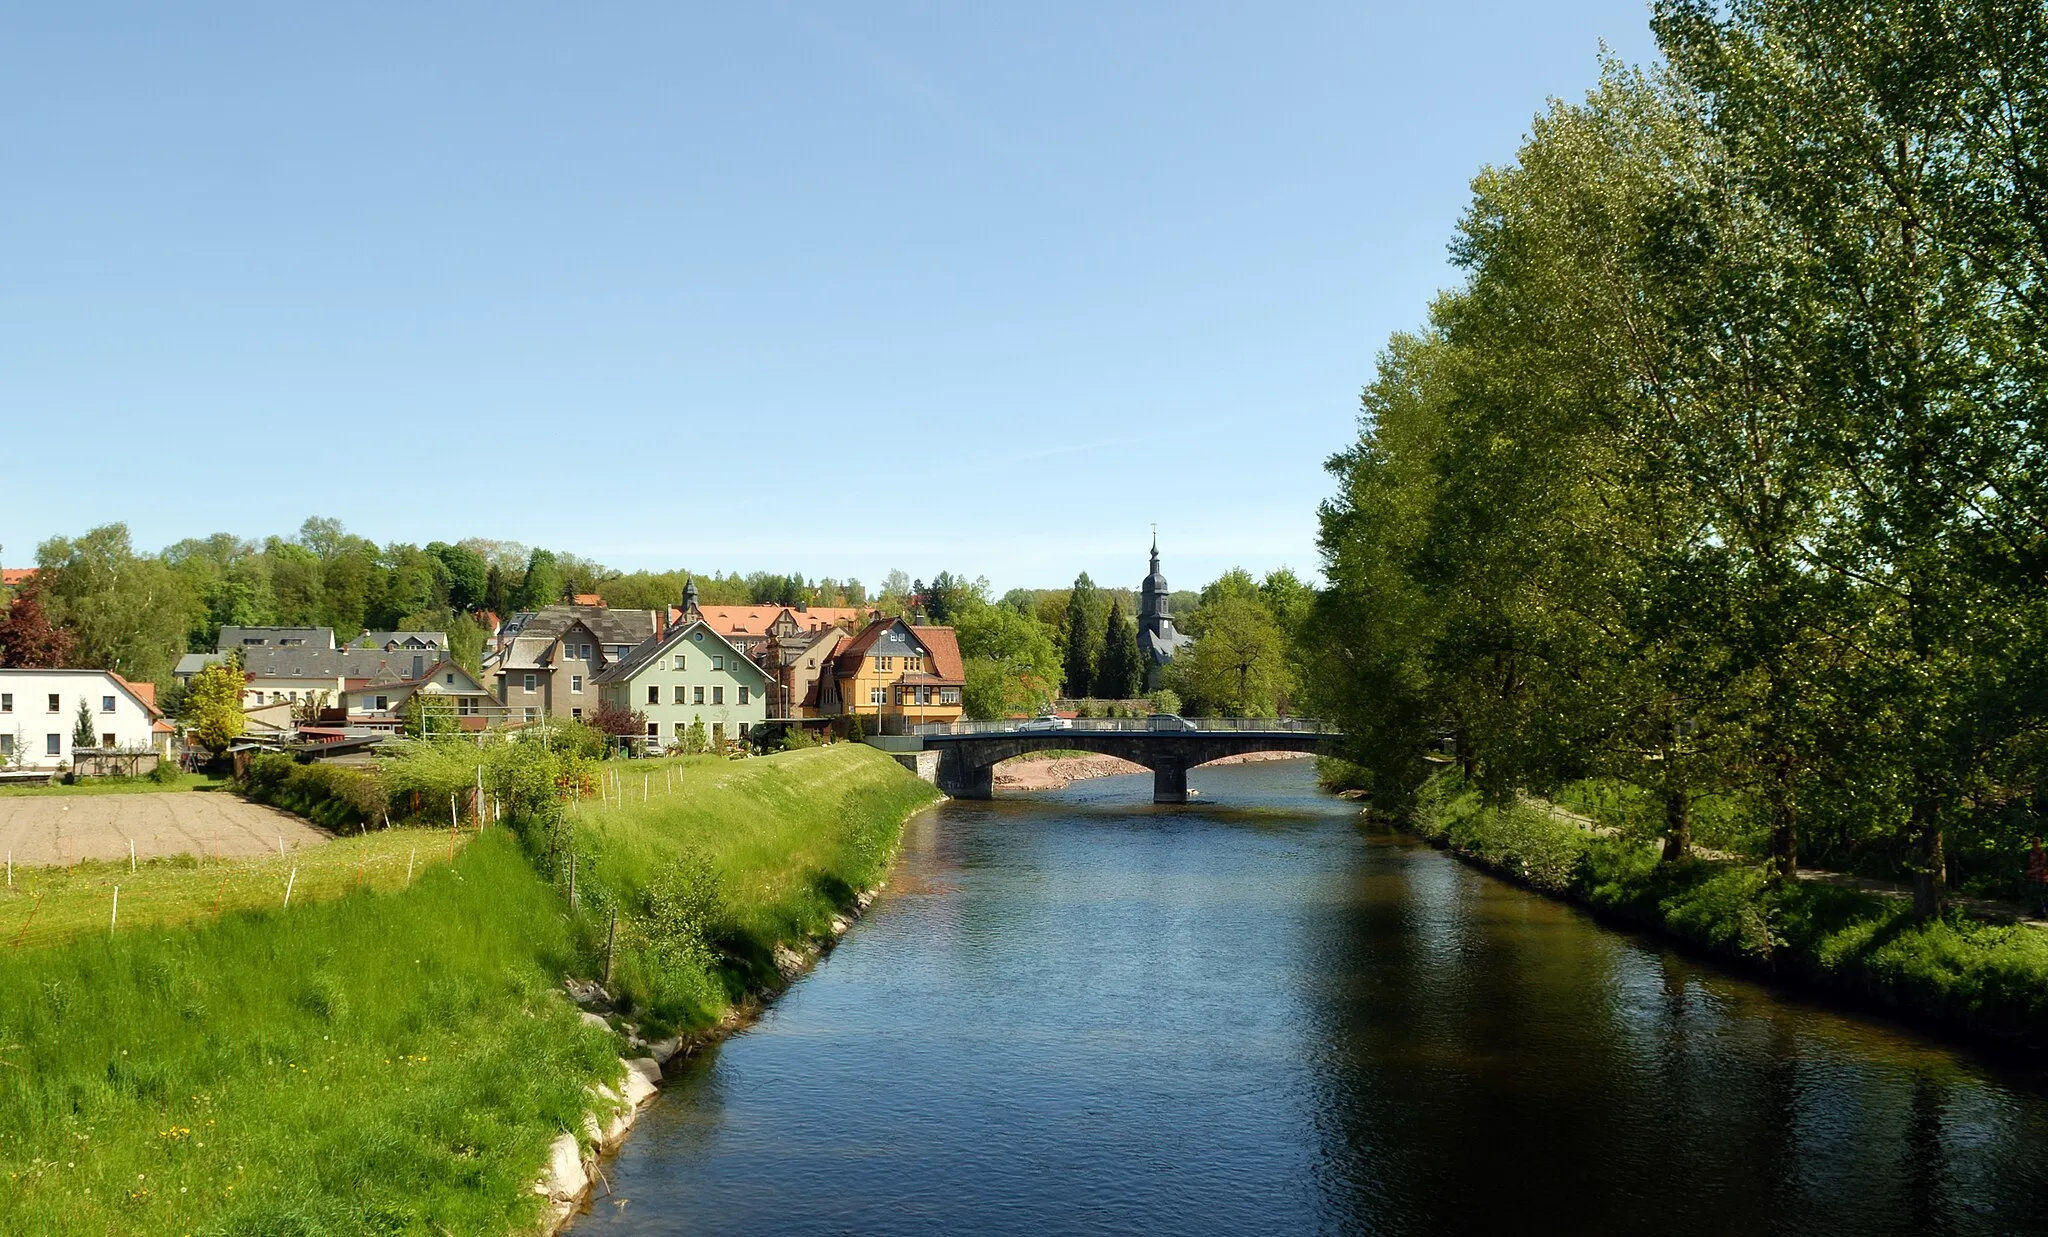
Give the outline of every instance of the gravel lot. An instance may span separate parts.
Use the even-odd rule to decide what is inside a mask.
[[[277,852],[280,838],[289,850],[330,841],[330,834],[289,813],[243,800],[226,792],[181,792],[0,798],[0,850],[11,851],[15,865],[61,865],[85,859],[127,859],[131,839],[138,859],[182,854],[233,857]]]

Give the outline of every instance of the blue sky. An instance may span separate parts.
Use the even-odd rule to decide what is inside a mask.
[[[1635,61],[1653,51],[1639,0],[1444,4],[780,4],[16,5],[0,18],[0,562],[24,564],[42,538],[124,519],[145,548],[219,530],[259,537],[325,514],[380,542],[491,536],[581,553],[617,566],[791,571],[877,580],[890,569],[984,573],[1001,589],[1095,579],[1135,584],[1153,521],[1176,586],[1196,586],[1229,565],[1314,571],[1314,506],[1329,490],[1320,462],[1348,441],[1377,349],[1454,279],[1444,249],[1478,167],[1509,159],[1547,96],[1579,97],[1595,80],[1600,43]]]

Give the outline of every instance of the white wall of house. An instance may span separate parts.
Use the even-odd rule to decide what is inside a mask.
[[[155,718],[147,707],[109,672],[86,670],[0,670],[0,765],[23,765],[34,768],[50,768],[71,762],[79,699],[85,699],[93,720],[98,747],[144,751],[157,747],[152,728]]]

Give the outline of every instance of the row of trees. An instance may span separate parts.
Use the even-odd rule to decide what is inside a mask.
[[[1909,869],[1923,914],[1938,908],[1949,876],[2008,874],[2041,812],[2048,709],[2048,422],[2048,9],[2038,2],[1663,1],[1652,22],[1666,66],[1650,72],[1608,62],[1596,92],[1540,116],[1515,165],[1482,173],[1453,251],[1468,281],[1433,305],[1427,330],[1393,339],[1366,394],[1360,441],[1330,463],[1342,490],[1320,515],[1327,578],[1304,643],[1320,700],[1345,723],[1378,792],[1395,799],[1418,784],[1423,744],[1440,737],[1491,796],[1600,773],[1646,788],[1662,802],[1669,858],[1688,853],[1693,804],[1713,792],[1747,804],[1779,872],[1812,857]]]

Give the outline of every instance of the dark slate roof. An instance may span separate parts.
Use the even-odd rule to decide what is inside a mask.
[[[220,630],[216,646],[217,651],[226,652],[234,650],[267,647],[287,647],[331,650],[335,647],[334,632],[331,627],[259,627],[225,626]],[[299,641],[295,645],[283,646],[282,642],[289,639]]]
[[[578,620],[582,621],[601,642],[609,646],[634,646],[657,633],[657,616],[654,610],[586,606],[555,605],[513,615],[501,628],[500,639],[507,639],[514,636],[556,638]]]
[[[666,637],[650,637],[592,677],[591,682],[596,685],[630,681],[639,671],[666,654],[668,650],[686,641],[694,645],[700,643],[689,637],[692,631],[701,630],[732,655],[726,667],[728,671],[739,669],[742,665],[764,681],[770,681],[770,676],[750,659],[734,644],[709,624],[699,621],[673,627]]]

